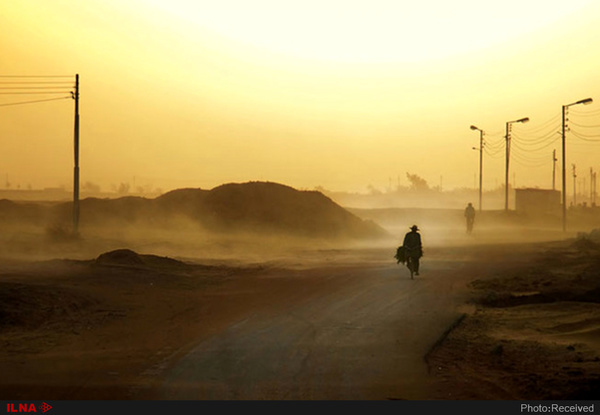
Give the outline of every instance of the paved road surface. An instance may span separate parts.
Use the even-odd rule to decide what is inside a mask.
[[[329,279],[328,289],[320,291],[301,301],[295,301],[293,294],[283,312],[262,312],[250,314],[213,337],[199,343],[168,371],[159,399],[182,400],[338,400],[428,399],[430,395],[427,368],[424,357],[428,351],[460,315],[459,306],[463,304],[467,281],[473,276],[464,271],[464,263],[447,261],[440,258],[425,258],[421,275],[411,281],[407,269],[390,262],[389,252],[385,251],[378,260],[355,266],[334,266],[291,273],[282,270],[269,278],[301,278],[303,274]]]

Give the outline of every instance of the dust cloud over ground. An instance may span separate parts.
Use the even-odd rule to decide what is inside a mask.
[[[153,199],[137,197],[124,197],[117,199],[102,199],[88,198],[80,201],[79,235],[73,237],[73,203],[44,203],[0,201],[0,222],[4,228],[0,239],[4,244],[0,257],[39,259],[62,255],[83,259],[93,257],[105,251],[123,248],[179,257],[245,259],[255,255],[258,261],[261,254],[276,255],[291,248],[330,247],[385,238],[388,234],[385,229],[371,221],[362,219],[344,209],[319,192],[296,190],[280,184],[264,182],[251,182],[242,184],[230,183],[211,190],[195,189],[178,189]]]
[[[372,365],[379,346],[400,362],[407,356],[392,347],[394,329],[382,326],[381,321],[399,322],[414,330],[411,320],[426,322],[440,302],[440,318],[413,333],[420,348],[413,351],[412,369],[419,380],[410,390],[403,389],[402,372],[388,372],[395,366],[378,357],[384,376],[369,383],[357,368],[341,385],[331,384],[328,397],[314,391],[285,395],[297,399],[361,396],[372,399],[587,399],[598,395],[600,382],[600,345],[598,341],[600,314],[600,237],[592,224],[579,223],[565,234],[555,222],[532,220],[498,211],[478,213],[473,234],[467,236],[462,209],[345,209],[318,192],[303,192],[273,183],[226,184],[212,190],[181,189],[156,198],[86,199],[81,202],[80,235],[71,235],[71,204],[0,201],[0,340],[0,387],[4,399],[160,399],[164,396],[161,381],[198,344],[228,333],[258,316],[275,319],[312,312],[309,304],[320,304],[327,334],[333,329],[330,322],[342,317],[340,332],[371,336],[376,329],[386,333],[356,347],[370,347],[368,356],[352,355],[351,366]],[[411,282],[402,266],[393,259],[396,247],[413,223],[420,227],[424,242],[423,277]],[[341,317],[335,313],[354,302],[364,322],[349,324],[353,311]],[[289,340],[291,356],[301,355],[308,345]],[[281,378],[281,390],[302,388]],[[404,300],[413,314],[395,315],[392,310],[402,310]],[[264,390],[258,396],[265,399],[281,397]]]

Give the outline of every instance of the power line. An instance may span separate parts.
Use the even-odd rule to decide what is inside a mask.
[[[582,140],[592,142],[596,142],[600,141],[600,135],[597,134],[593,135],[585,134],[575,131],[571,129],[570,131],[572,135]]]
[[[532,139],[525,138],[518,134],[512,134],[511,137],[517,139],[520,143],[528,145],[535,145],[549,141],[553,141],[557,138],[557,134],[559,134],[558,128],[555,130],[550,131],[544,135],[531,138]]]
[[[503,138],[500,140],[488,140],[486,136],[485,143],[485,145],[494,148],[504,148],[505,143]]]
[[[29,95],[50,94],[61,94],[68,93],[71,91],[60,90],[62,91],[48,91],[32,92],[34,91],[26,92],[0,92],[0,95]]]
[[[67,84],[71,85],[71,82],[65,81],[0,81],[0,84],[11,85],[19,85],[23,84],[27,85],[44,84],[62,84],[66,85]]]
[[[513,145],[520,150],[529,152],[533,152],[544,149],[548,147],[558,141],[560,137],[557,134],[555,139],[550,140],[543,143],[542,142],[536,143],[522,143],[517,140],[513,141]]]
[[[68,96],[67,97],[53,98],[40,100],[26,101],[17,102],[11,103],[0,104],[0,107],[11,106],[29,104],[35,103],[52,101],[66,99],[72,99],[72,97]]]
[[[486,154],[487,155],[493,158],[500,158],[502,155],[503,157],[503,149],[499,149],[495,151],[492,152],[487,149],[488,148],[484,146],[484,151]]]
[[[486,131],[485,135],[489,137],[490,136],[499,136],[503,137],[504,131],[505,130],[500,130],[491,132]]]
[[[581,111],[573,109],[569,110],[570,114],[575,115],[578,117],[581,116],[585,117],[594,116],[600,115],[600,110],[588,111]]]
[[[550,126],[557,129],[560,128],[560,114],[551,118],[534,128],[529,127],[525,126],[523,127],[522,131],[528,134],[535,133],[545,129]]]
[[[523,167],[530,168],[534,168],[543,166],[550,163],[549,161],[540,159],[538,160],[525,159],[516,154],[513,154],[515,162],[521,166]]]
[[[20,87],[9,86],[11,87],[0,86],[0,90],[38,90],[53,89],[57,89],[57,87],[55,86],[37,86],[32,87],[26,86],[27,87],[18,86]]]
[[[585,125],[573,122],[574,121],[569,121],[569,125],[570,124],[580,127],[585,128],[599,128],[600,126],[600,125]]]
[[[73,78],[73,76],[71,75],[0,75],[0,78]]]

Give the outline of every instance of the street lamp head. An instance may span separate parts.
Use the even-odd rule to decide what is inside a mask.
[[[479,128],[473,125],[471,125],[470,128],[472,130],[479,130]]]
[[[587,99],[580,100],[567,105],[564,105],[563,108],[569,107],[575,105],[582,104],[587,105],[592,103],[594,99],[590,98],[585,98]]]
[[[507,128],[510,124],[517,123],[525,123],[529,121],[529,118],[527,117],[526,117],[512,121],[510,121],[506,122]]]

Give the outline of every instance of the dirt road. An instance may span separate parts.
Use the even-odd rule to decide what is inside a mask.
[[[28,303],[19,308],[30,323],[43,310],[41,324],[20,324],[18,315],[11,316],[13,323],[0,329],[2,343],[0,385],[4,399],[268,399],[431,399],[432,385],[425,358],[428,352],[460,316],[469,290],[466,283],[494,269],[502,269],[505,247],[482,247],[474,251],[467,247],[440,250],[430,249],[423,261],[421,275],[411,280],[407,270],[394,262],[390,248],[327,250],[301,253],[290,258],[234,268],[219,265],[151,266],[138,260],[116,265],[75,261],[5,264],[0,271],[5,303],[16,300],[8,295],[27,292]]]
[[[411,280],[403,267],[386,265],[359,268],[333,267],[290,277],[284,271],[268,277],[272,279],[304,278],[307,285],[314,279],[328,280],[328,287],[298,301],[292,292],[283,310],[266,310],[248,315],[216,335],[198,344],[169,370],[161,392],[164,399],[373,399],[424,399],[428,397],[427,367],[423,359],[428,350],[460,314],[457,308],[461,301],[467,274],[450,271],[444,261],[432,260],[425,265],[421,276]]]

